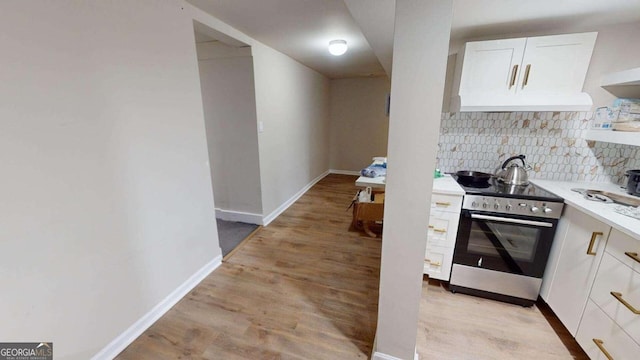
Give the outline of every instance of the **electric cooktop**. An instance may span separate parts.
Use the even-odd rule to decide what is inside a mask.
[[[493,178],[488,181],[479,183],[467,183],[456,180],[465,191],[466,194],[473,195],[479,195],[512,198],[544,201],[557,202],[563,202],[564,199],[544,189],[533,184],[523,185],[511,185],[503,183]]]

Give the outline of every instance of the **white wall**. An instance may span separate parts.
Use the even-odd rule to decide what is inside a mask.
[[[257,120],[263,124],[264,132],[258,134],[263,213],[267,221],[284,209],[290,200],[301,192],[313,181],[329,169],[329,79],[315,71],[249,37],[194,6],[188,5],[187,8],[195,20],[217,31],[232,37],[251,46],[254,65],[254,79],[256,91],[256,108]]]
[[[392,87],[388,158],[389,164],[386,189],[384,227],[383,231],[378,316],[374,360],[391,359],[414,359],[419,305],[422,287],[422,277],[431,192],[435,162],[443,91],[452,14],[452,1],[434,0],[397,0],[393,60]]]
[[[336,79],[331,80],[330,93],[331,136],[330,143],[330,168],[336,170],[358,171],[370,164],[372,156],[386,156],[389,122],[389,118],[386,113],[387,97],[390,92],[390,82],[388,76],[380,77]]]
[[[165,1],[3,1],[0,5],[0,102],[0,163],[2,167],[0,198],[0,325],[1,341],[54,341],[56,359],[88,359],[202,267],[220,254],[216,231],[192,20],[181,9],[181,2]]]
[[[243,48],[244,54],[218,42],[198,44],[199,64],[209,156],[211,164],[211,173],[217,210],[255,214],[259,219],[262,214],[262,207],[255,98],[255,92],[253,72],[253,61],[249,48]],[[213,55],[212,48],[225,48]]]
[[[598,36],[584,86],[584,91],[591,95],[594,103],[594,109],[603,106],[611,106],[611,104],[616,97],[600,86],[601,82],[603,76],[609,73],[633,68],[640,67],[640,36],[640,23],[631,23],[611,26],[598,29]]]
[[[594,27],[587,24],[579,27],[570,27],[546,28],[542,31],[479,36],[456,41],[451,43],[449,52],[453,54],[460,52],[464,43],[469,41],[549,35],[582,32],[597,31],[598,35],[584,85],[584,91],[591,95],[594,104],[592,110],[598,107],[610,105],[616,97],[600,86],[602,77],[611,72],[626,70],[631,68],[640,67],[640,39],[637,35],[640,31],[640,23],[616,24],[615,25]],[[451,92],[447,91],[443,107],[443,112],[448,112]],[[447,77],[447,89],[452,89],[453,71]],[[458,56],[451,56],[449,62],[455,62]]]
[[[260,158],[263,212],[267,216],[274,212],[313,180],[327,171],[329,167],[329,79],[282,54],[259,43],[253,45],[254,68],[256,92],[257,118],[264,126],[264,132],[259,133]]]

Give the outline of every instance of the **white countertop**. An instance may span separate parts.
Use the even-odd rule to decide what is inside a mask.
[[[586,189],[601,190],[627,196],[632,196],[627,194],[617,185],[609,183],[568,182],[564,181],[542,180],[532,179],[531,182],[563,198],[566,204],[573,206],[595,218],[639,240],[640,240],[640,220],[617,213],[613,210],[616,204],[609,204],[587,200],[580,194],[570,190],[573,188],[581,188]]]
[[[592,201],[586,199],[580,194],[570,190],[573,188],[580,188],[606,191],[626,196],[631,196],[624,191],[620,186],[609,183],[577,182],[532,179],[531,182],[563,198],[566,204],[573,206],[595,218],[639,240],[640,240],[640,220],[623,215],[615,212],[614,208],[617,204],[609,204]],[[441,194],[458,195],[462,196],[465,192],[449,174],[443,177],[433,180],[433,192]],[[385,185],[385,177],[370,178],[360,176],[356,181],[356,186],[363,187],[370,186],[373,188],[384,189]]]
[[[373,178],[361,176],[355,182],[356,186],[361,187],[369,187],[381,189],[384,189],[385,187],[386,176],[382,176],[374,178]]]
[[[433,192],[435,193],[447,195],[459,195],[461,196],[465,194],[464,190],[460,187],[456,181],[449,175],[444,175],[444,176],[433,180]],[[361,176],[356,181],[356,186],[363,187],[369,186],[373,188],[384,189],[386,177],[369,178]]]

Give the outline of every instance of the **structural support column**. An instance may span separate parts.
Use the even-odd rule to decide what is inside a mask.
[[[378,321],[373,360],[394,359],[414,359],[426,238],[440,121],[452,15],[452,0],[396,0],[396,10],[391,95],[391,106],[388,151],[388,172],[386,184],[385,212],[383,236]]]

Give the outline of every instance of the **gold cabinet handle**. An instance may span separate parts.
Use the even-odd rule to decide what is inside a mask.
[[[614,360],[612,356],[609,353],[604,346],[604,341],[600,339],[594,338],[592,340],[600,350],[605,356],[608,360]]]
[[[528,85],[528,81],[531,68],[531,64],[527,64],[525,71],[524,79],[522,87],[523,88]]]
[[[596,255],[596,253],[593,249],[595,242],[597,236],[601,236],[604,234],[601,232],[593,232],[590,241],[589,246],[587,250],[587,255]]]
[[[611,292],[609,293],[613,296],[621,303],[626,307],[633,313],[637,315],[640,315],[640,310],[638,310],[622,298],[622,294],[618,292]]]
[[[509,85],[509,89],[510,89],[515,85],[518,68],[518,66],[517,64],[513,66],[511,80]]]
[[[441,233],[445,233],[448,231],[445,229],[439,228],[435,228],[434,225],[429,225],[428,228],[433,230],[434,232]]]
[[[452,204],[449,202],[436,202],[434,203],[438,206],[449,206]]]
[[[640,257],[639,257],[637,252],[625,252],[625,256],[626,255],[636,261],[636,262],[640,263]]]
[[[433,262],[429,259],[425,259],[425,262],[427,262],[431,264],[432,265],[437,266],[441,266],[441,263],[439,262]]]

